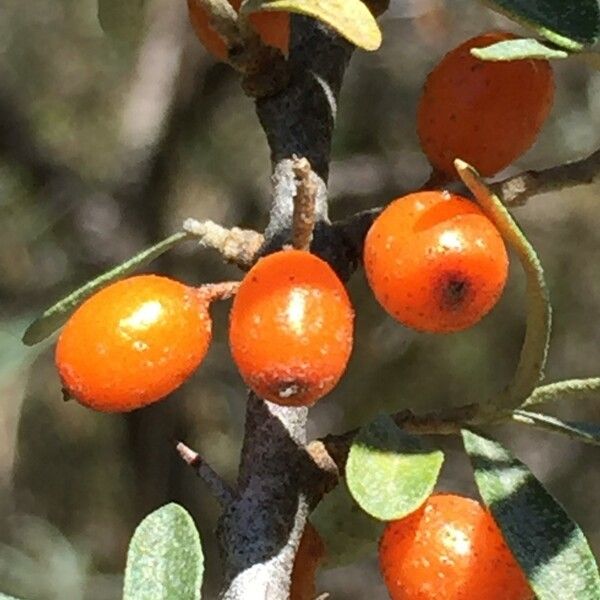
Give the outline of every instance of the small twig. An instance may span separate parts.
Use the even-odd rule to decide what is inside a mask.
[[[292,244],[295,249],[304,250],[309,250],[312,239],[315,222],[315,212],[317,189],[316,184],[312,177],[312,170],[309,162],[305,157],[300,158],[294,157],[293,171],[296,178],[296,193],[294,199],[294,203],[292,227]]]
[[[197,453],[182,442],[178,442],[176,446],[177,451],[182,459],[195,470],[197,475],[207,484],[211,493],[219,502],[222,506],[226,506],[232,503],[236,496],[234,491],[229,484],[226,483]]]
[[[183,223],[183,230],[199,238],[199,245],[205,248],[211,248],[220,252],[224,259],[244,269],[249,269],[254,262],[258,252],[263,243],[264,239],[262,235],[252,230],[242,229],[236,227],[229,229],[211,221],[200,221],[190,218]]]
[[[244,46],[246,41],[238,25],[238,15],[230,3],[226,0],[194,0],[195,5],[208,15],[211,26],[230,50],[240,48]]]
[[[199,7],[209,15],[211,25],[227,46],[229,64],[244,75],[243,88],[248,95],[258,98],[264,97],[277,93],[289,82],[289,71],[286,60],[280,51],[264,44],[258,34],[249,24],[245,16],[238,14],[227,0],[193,0]]]
[[[491,190],[498,195],[506,206],[511,207],[524,205],[533,196],[552,191],[559,191],[565,188],[594,182],[600,174],[600,148],[585,159],[539,171],[528,171],[490,185]]]
[[[423,415],[415,415],[411,410],[405,410],[391,416],[396,424],[406,432],[415,434],[446,435],[459,433],[466,424],[477,421],[479,413],[479,405],[472,404],[459,407],[451,407],[443,413],[431,413]],[[345,433],[336,435],[329,435],[323,438],[322,442],[330,457],[336,464],[340,472],[343,472],[350,447],[359,430],[355,429]]]
[[[224,282],[214,283],[201,285],[196,289],[199,295],[211,302],[215,301],[226,300],[234,296],[237,292],[240,286],[240,281],[226,281]]]

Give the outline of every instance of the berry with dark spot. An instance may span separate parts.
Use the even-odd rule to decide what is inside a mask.
[[[369,283],[378,301],[396,319],[407,326],[423,331],[443,333],[462,330],[473,325],[491,310],[501,296],[508,275],[508,258],[504,243],[498,231],[476,204],[462,197],[441,191],[427,191],[408,195],[392,202],[374,222],[366,237],[364,249],[364,266]]]

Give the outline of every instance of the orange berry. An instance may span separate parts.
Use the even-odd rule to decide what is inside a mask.
[[[482,175],[491,176],[509,165],[533,144],[552,107],[554,92],[554,80],[551,66],[547,60],[523,60],[504,62],[483,61],[469,54],[472,48],[484,47],[500,41],[515,39],[513,34],[502,32],[490,32],[468,40],[447,54],[428,76],[418,107],[418,133],[422,148],[434,168],[453,178],[457,176],[453,164],[454,158],[460,158],[475,166]]]
[[[380,568],[391,598],[395,600],[528,600],[533,599],[533,593],[520,567],[507,545],[496,523],[490,513],[475,500],[452,494],[437,494],[431,496],[420,509],[403,519],[388,523],[381,538],[379,549]]]
[[[260,259],[244,278],[233,303],[230,320],[230,346],[234,360],[245,382],[258,396],[279,404],[293,406],[312,405],[335,386],[345,370],[352,349],[353,331],[353,311],[345,288],[329,265],[316,256],[302,250],[283,250]]]
[[[441,191],[427,191],[410,194],[391,203],[374,222],[366,237],[364,249],[364,265],[368,281],[379,303],[396,319],[407,326],[423,331],[443,333],[461,330],[472,326],[493,308],[502,293],[508,272],[508,258],[504,243],[498,231],[476,204],[462,197]]]
[[[290,29],[289,13],[276,11],[263,11],[249,14],[249,22],[265,44],[279,49],[284,55],[288,54]],[[195,31],[202,44],[219,60],[226,61],[228,57],[228,50],[226,44],[210,24],[206,11],[194,0],[187,0],[190,20]],[[242,0],[228,0],[232,7],[238,12]]]
[[[211,321],[208,311],[209,301],[202,292],[165,277],[142,275],[119,281],[103,289],[84,302],[70,318],[61,333],[57,344],[55,360],[65,391],[82,404],[103,412],[125,412],[153,403],[175,390],[193,373],[205,356],[211,339]]]
[[[326,552],[324,543],[318,532],[310,522],[307,523],[301,538],[294,562],[291,579],[290,596],[290,600],[313,600],[317,597],[315,579],[318,568],[325,557]]]

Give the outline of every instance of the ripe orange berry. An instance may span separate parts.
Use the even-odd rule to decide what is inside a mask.
[[[392,600],[531,600],[534,595],[521,569],[506,543],[496,523],[490,513],[477,502],[469,498],[448,494],[438,494],[430,497],[420,509],[403,519],[388,523],[381,538],[379,549],[380,568]]]
[[[423,331],[443,333],[461,330],[472,326],[493,308],[502,293],[508,272],[508,259],[504,243],[498,231],[476,204],[462,197],[441,191],[427,191],[410,194],[391,203],[374,222],[366,237],[364,249],[364,265],[368,281],[379,303],[396,319],[407,326]]]
[[[312,405],[334,387],[344,372],[352,349],[353,331],[353,311],[345,288],[329,265],[316,256],[302,250],[283,250],[260,259],[244,278],[233,303],[230,320],[230,346],[234,360],[245,382],[258,396],[279,404],[293,406]]]
[[[99,291],[80,306],[70,318],[62,331],[57,344],[55,360],[66,393],[84,405],[103,412],[125,412],[153,403],[178,388],[192,373],[203,359],[208,349],[211,337],[211,321],[208,311],[209,301],[202,292],[165,277],[142,275],[119,281]]]
[[[324,542],[315,527],[308,521],[301,538],[294,562],[291,579],[290,596],[290,600],[313,600],[317,597],[315,579],[317,571],[322,561],[324,560],[326,551]]]
[[[418,133],[422,148],[434,168],[453,178],[457,176],[453,164],[454,158],[461,158],[474,166],[482,175],[491,176],[509,165],[533,144],[552,107],[554,92],[554,80],[551,66],[547,60],[523,60],[504,62],[481,61],[469,53],[472,48],[485,47],[494,43],[515,38],[513,34],[502,32],[490,32],[468,40],[447,54],[428,76],[418,107]]]
[[[265,44],[279,49],[284,55],[288,54],[290,30],[289,13],[276,11],[265,11],[249,14],[249,22]],[[195,0],[187,0],[190,20],[195,31],[202,44],[219,60],[226,61],[228,56],[228,50],[225,43],[211,25],[207,14]],[[238,12],[242,0],[228,0],[232,7]]]

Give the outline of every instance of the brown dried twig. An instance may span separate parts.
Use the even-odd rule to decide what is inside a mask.
[[[215,249],[222,255],[224,259],[246,270],[252,266],[263,243],[264,239],[263,235],[252,230],[237,228],[228,229],[210,220],[204,221],[188,218],[183,225],[183,230],[197,237],[201,247]]]
[[[292,245],[295,249],[308,250],[312,240],[315,223],[315,213],[317,189],[316,183],[312,178],[312,170],[309,161],[305,158],[300,158],[294,157],[293,171],[296,178],[296,194],[294,198],[294,206],[292,226]]]

